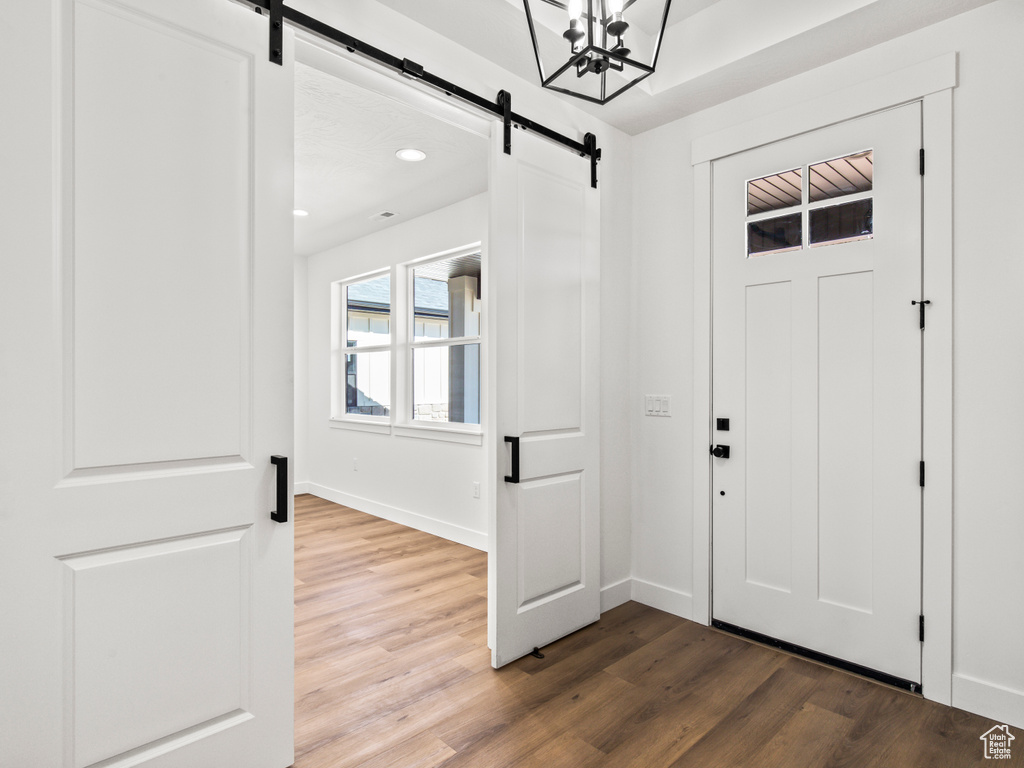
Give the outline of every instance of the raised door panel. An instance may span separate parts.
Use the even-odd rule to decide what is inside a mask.
[[[817,599],[870,614],[874,592],[875,444],[874,325],[873,321],[874,275],[870,272],[822,277],[818,283],[819,380],[818,439],[818,538]]]
[[[524,609],[578,588],[583,584],[585,555],[582,545],[585,540],[583,505],[583,491],[580,473],[523,483],[520,489],[519,504],[519,608]]]
[[[744,581],[784,592],[792,591],[793,467],[793,416],[792,283],[782,282],[747,286],[745,293],[745,443],[737,446],[735,461],[742,462],[746,476],[746,497],[744,533]]]
[[[65,662],[72,672],[66,705],[74,715],[66,746],[76,768],[143,751],[150,753],[181,740],[201,738],[202,732],[225,727],[225,721],[251,719],[250,682],[251,536],[246,528],[64,558],[66,634],[69,657]]]
[[[250,453],[252,226],[252,137],[253,61],[249,55],[115,4],[92,0],[75,4],[73,21],[74,73],[69,148],[72,197],[65,211],[68,246],[65,251],[66,305],[70,323],[66,330],[69,470],[246,456]],[[181,119],[202,125],[202,130],[180,131]]]
[[[521,243],[520,258],[520,406],[522,434],[581,429],[584,343],[583,326],[583,296],[584,190],[542,169],[523,165],[519,179]]]

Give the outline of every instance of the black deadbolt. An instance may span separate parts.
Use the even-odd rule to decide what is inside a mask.
[[[711,454],[718,458],[723,458],[728,459],[730,456],[730,447],[727,445],[716,445],[711,448]]]

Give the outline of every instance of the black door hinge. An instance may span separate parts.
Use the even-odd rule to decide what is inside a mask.
[[[922,301],[912,300],[911,304],[919,307],[919,326],[921,330],[924,330],[926,325],[926,313],[925,311],[926,305],[930,305],[930,300],[920,300]]]
[[[920,175],[923,176],[925,175],[925,149],[921,147],[919,156],[920,170]]]
[[[919,482],[921,488],[925,487],[925,461],[921,460],[919,464]]]
[[[925,618],[922,613],[919,617],[919,641],[923,642],[925,638]]]

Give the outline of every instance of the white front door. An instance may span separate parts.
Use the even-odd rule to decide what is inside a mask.
[[[729,457],[713,456],[713,616],[714,620],[867,668],[912,684],[920,683],[921,527],[921,335],[917,300],[921,298],[921,247],[920,104],[912,104],[739,154],[714,163],[713,328],[713,415],[714,443],[729,447]]]
[[[17,74],[6,63],[5,111],[17,120],[3,120],[5,178],[1,202],[8,215],[0,235],[4,274],[0,289],[2,359],[0,557],[2,644],[0,680],[0,763],[28,768],[144,766],[285,768],[293,759],[292,525],[272,522],[278,480],[270,456],[292,451],[292,405],[292,71],[268,62],[268,19],[224,0],[67,0],[11,6],[21,60]]]
[[[591,188],[589,160],[524,131],[514,131],[512,155],[503,154],[499,127],[492,150],[488,263],[494,322],[496,435],[495,439],[497,502],[493,510],[489,564],[489,635],[493,666],[500,666],[597,620],[600,614],[600,564],[598,335],[600,198],[598,189]]]

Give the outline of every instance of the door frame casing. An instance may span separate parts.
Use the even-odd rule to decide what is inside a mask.
[[[692,620],[709,626],[712,619],[712,491],[711,462],[706,447],[713,442],[712,418],[712,162],[723,157],[912,102],[922,103],[922,145],[928,162],[923,180],[922,243],[923,297],[930,300],[927,329],[923,335],[923,454],[928,470],[922,497],[922,604],[928,631],[922,650],[922,687],[925,698],[951,706],[952,700],[953,414],[953,287],[952,90],[957,84],[957,54],[953,52],[873,80],[795,105],[781,112],[694,139],[691,150],[694,182],[693,365],[693,581]]]

